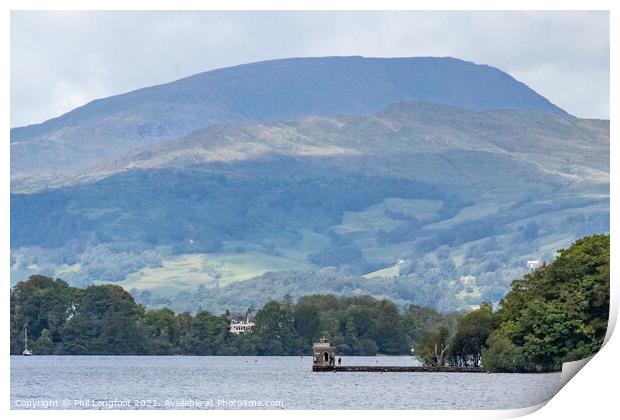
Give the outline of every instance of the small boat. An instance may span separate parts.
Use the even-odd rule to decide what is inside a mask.
[[[27,328],[24,328],[24,332],[25,342],[24,349],[22,353],[23,356],[32,356],[32,351],[28,349],[27,340]]]

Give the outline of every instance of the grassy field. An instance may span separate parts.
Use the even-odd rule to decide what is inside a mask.
[[[363,277],[370,279],[374,278],[378,278],[395,277],[399,275],[400,271],[399,264],[395,264],[394,266],[389,267],[379,270],[365,274]]]
[[[135,288],[139,290],[148,289],[157,294],[163,294],[185,290],[193,290],[202,284],[208,287],[214,287],[218,282],[221,287],[234,282],[246,280],[269,271],[317,269],[317,267],[310,263],[307,256],[321,250],[329,243],[328,237],[308,230],[300,230],[301,239],[287,247],[275,248],[272,254],[262,252],[259,246],[240,241],[223,243],[223,252],[208,254],[203,253],[195,254],[169,255],[165,257],[161,267],[148,267],[130,274],[119,284],[128,289]],[[165,253],[165,248],[160,250]]]
[[[462,208],[454,217],[426,225],[424,229],[449,229],[457,224],[474,220],[478,220],[495,213],[500,206],[506,206],[512,204],[508,202],[503,202],[501,203],[489,201],[483,201],[467,207]]]
[[[334,232],[340,235],[344,235],[361,232],[375,232],[380,230],[391,231],[403,224],[403,222],[391,218],[385,214],[386,206],[382,203],[367,208],[362,211],[356,212],[345,212],[342,218],[342,223],[333,228]]]

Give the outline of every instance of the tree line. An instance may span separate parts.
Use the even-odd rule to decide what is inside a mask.
[[[559,251],[557,258],[550,265],[546,264],[512,283],[510,292],[500,301],[498,310],[494,312],[491,303],[483,303],[477,310],[464,314],[458,318],[455,329],[451,330],[446,324],[425,333],[416,351],[418,358],[428,365],[482,366],[485,370],[508,372],[560,371],[562,363],[582,359],[594,354],[603,344],[609,318],[610,244],[610,235],[594,235],[576,241],[569,249]]]
[[[11,291],[11,354],[20,354],[24,347],[24,328],[27,328],[31,348],[36,355],[51,354],[84,355],[93,354],[126,355],[298,355],[311,353],[312,344],[326,334],[338,348],[339,353],[349,355],[407,354],[427,329],[435,327],[446,318],[435,310],[411,305],[403,313],[395,303],[385,299],[380,300],[365,295],[354,297],[327,295],[304,296],[295,303],[289,296],[279,301],[270,300],[255,315],[255,326],[251,332],[238,335],[230,332],[230,314],[215,315],[207,311],[175,313],[169,309],[148,309],[136,303],[129,292],[117,285],[94,285],[87,288],[72,287],[62,280],[34,274],[25,282],[18,283]]]
[[[295,303],[290,297],[268,302],[256,313],[253,332],[236,335],[229,331],[230,318],[228,314],[216,315],[207,311],[175,313],[169,309],[148,309],[136,303],[130,293],[117,285],[94,285],[87,288],[72,287],[62,280],[39,275],[31,276],[27,281],[18,283],[11,291],[11,354],[20,354],[24,347],[24,328],[26,328],[34,354],[187,355],[291,355],[310,354],[313,343],[324,334],[337,346],[337,353],[347,355],[410,354],[413,348],[415,357],[427,365],[483,366],[484,370],[517,372],[558,370],[563,362],[588,357],[600,348],[606,331],[609,309],[609,235],[594,235],[577,241],[568,250],[561,250],[553,263],[543,266],[513,282],[511,291],[500,302],[495,312],[491,303],[483,302],[477,310],[442,314],[432,309],[413,305],[401,308],[389,300],[364,295],[353,297],[326,295],[301,296]]]

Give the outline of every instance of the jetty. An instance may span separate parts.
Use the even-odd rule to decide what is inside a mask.
[[[450,366],[438,367],[416,366],[367,366],[352,365],[348,366],[333,366],[329,367],[325,366],[313,366],[312,370],[315,372],[376,372],[380,373],[389,372],[429,372],[458,373],[482,373],[482,370],[478,367],[458,367]]]
[[[352,365],[346,366],[336,365],[336,347],[330,345],[329,341],[323,336],[319,341],[313,345],[313,362],[312,371],[317,372],[375,372],[379,373],[390,372],[414,372],[473,373],[483,373],[479,367],[438,366],[368,366]]]

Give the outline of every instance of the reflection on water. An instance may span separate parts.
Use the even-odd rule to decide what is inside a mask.
[[[553,396],[559,386],[560,374],[404,373],[385,373],[311,372],[311,357],[223,357],[155,356],[11,356],[11,408],[24,408],[94,409],[109,408],[189,408],[352,409],[502,409],[526,407],[545,402]],[[410,357],[343,357],[343,365],[403,365],[418,364]]]

